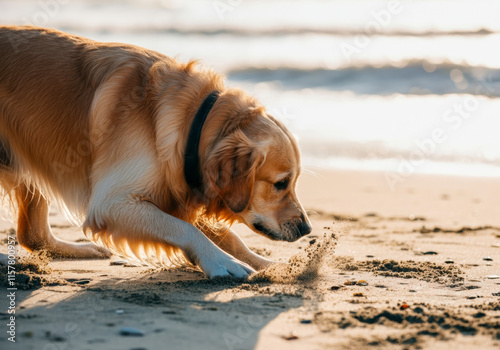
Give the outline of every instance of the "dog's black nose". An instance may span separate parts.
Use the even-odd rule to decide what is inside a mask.
[[[300,224],[297,227],[300,234],[300,237],[304,236],[308,234],[312,231],[312,227],[306,222],[308,221],[302,220]]]

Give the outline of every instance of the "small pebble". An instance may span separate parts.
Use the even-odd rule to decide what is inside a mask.
[[[144,336],[144,332],[141,330],[134,328],[128,327],[124,327],[120,329],[120,335],[127,336]]]
[[[444,261],[445,263],[450,264],[454,263],[454,261],[450,259],[448,259]]]
[[[478,297],[474,296],[470,296],[466,297],[466,299],[475,299]]]
[[[354,293],[353,296],[356,297],[364,297],[364,294],[362,293]]]
[[[316,239],[312,239],[309,241],[309,245],[310,243],[311,245],[315,243],[316,243]]]
[[[374,258],[374,255],[366,255],[367,258]]]
[[[364,280],[360,280],[356,282],[356,285],[362,286],[366,286],[369,284]]]
[[[422,253],[424,254],[422,255],[437,255],[438,253],[434,251],[427,251]]]
[[[119,266],[126,265],[128,262],[124,260],[116,260],[118,261],[114,261],[110,262],[110,265],[113,266]]]
[[[90,280],[81,280],[73,282],[75,284],[82,285],[90,283]]]
[[[483,257],[483,260],[486,261],[492,261],[494,260],[490,257]]]
[[[495,292],[491,294],[494,296],[500,296],[500,292],[496,292],[495,294]]]
[[[500,276],[496,275],[490,275],[486,277],[489,279],[499,279],[500,277]]]
[[[123,314],[124,312],[124,310],[118,309],[120,310],[115,310],[115,313],[118,314]]]
[[[308,319],[303,319],[299,322],[302,324],[311,324],[312,322],[312,320]]]
[[[63,342],[67,340],[66,338],[61,335],[57,334],[53,334],[49,331],[46,331],[45,333],[45,337],[49,339],[50,341],[55,342]]]
[[[400,307],[401,310],[404,310],[410,307],[409,306],[407,303],[403,303]]]
[[[162,313],[165,314],[175,314],[178,313],[174,310],[163,310]]]
[[[335,285],[331,287],[330,286],[330,290],[334,290],[332,291],[339,290],[341,288],[343,288],[343,286],[339,285]]]
[[[409,292],[416,293],[417,291],[412,289],[410,290],[409,291]]]
[[[299,339],[299,337],[292,334],[291,334],[287,336],[283,336],[281,337],[285,340],[291,341],[289,340],[295,340]]]
[[[357,282],[353,280],[349,281],[344,282],[344,285],[349,285],[347,286],[352,285],[356,285]]]
[[[475,289],[479,289],[482,287],[474,285],[468,285],[470,286],[465,286],[465,289],[470,290]]]

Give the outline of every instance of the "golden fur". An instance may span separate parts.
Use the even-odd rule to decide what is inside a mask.
[[[49,200],[54,199],[64,206],[76,221],[82,222],[85,233],[115,253],[153,264],[172,265],[197,265],[210,276],[228,275],[241,276],[268,265],[269,261],[251,252],[233,232],[218,223],[244,222],[252,229],[271,238],[292,241],[311,231],[308,220],[295,194],[295,185],[300,172],[300,155],[294,138],[279,121],[268,115],[259,102],[238,89],[226,89],[222,78],[211,70],[199,68],[195,62],[185,64],[153,51],[130,45],[98,42],[53,30],[33,27],[0,27],[0,186],[17,202],[19,243],[28,250],[47,249],[57,256],[88,258],[109,256],[108,250],[92,244],[78,245],[54,239],[47,221]],[[183,178],[184,153],[191,124],[203,100],[214,90],[222,91],[204,125],[200,142],[200,167],[203,178],[203,193],[194,193]]]

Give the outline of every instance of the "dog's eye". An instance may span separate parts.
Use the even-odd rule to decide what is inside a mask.
[[[289,179],[284,179],[280,181],[275,183],[274,186],[278,191],[284,190],[288,187],[289,183]]]

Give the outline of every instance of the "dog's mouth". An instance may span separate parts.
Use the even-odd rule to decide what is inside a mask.
[[[310,233],[311,232],[311,228],[307,223],[303,222],[297,224],[290,222],[283,224],[282,231],[284,232],[277,232],[271,229],[266,226],[261,222],[257,222],[252,224],[254,230],[263,235],[273,240],[292,242],[296,241],[300,238]]]
[[[259,233],[273,240],[282,240],[281,234],[274,231],[265,226],[262,222],[257,222],[252,224],[253,228]]]

